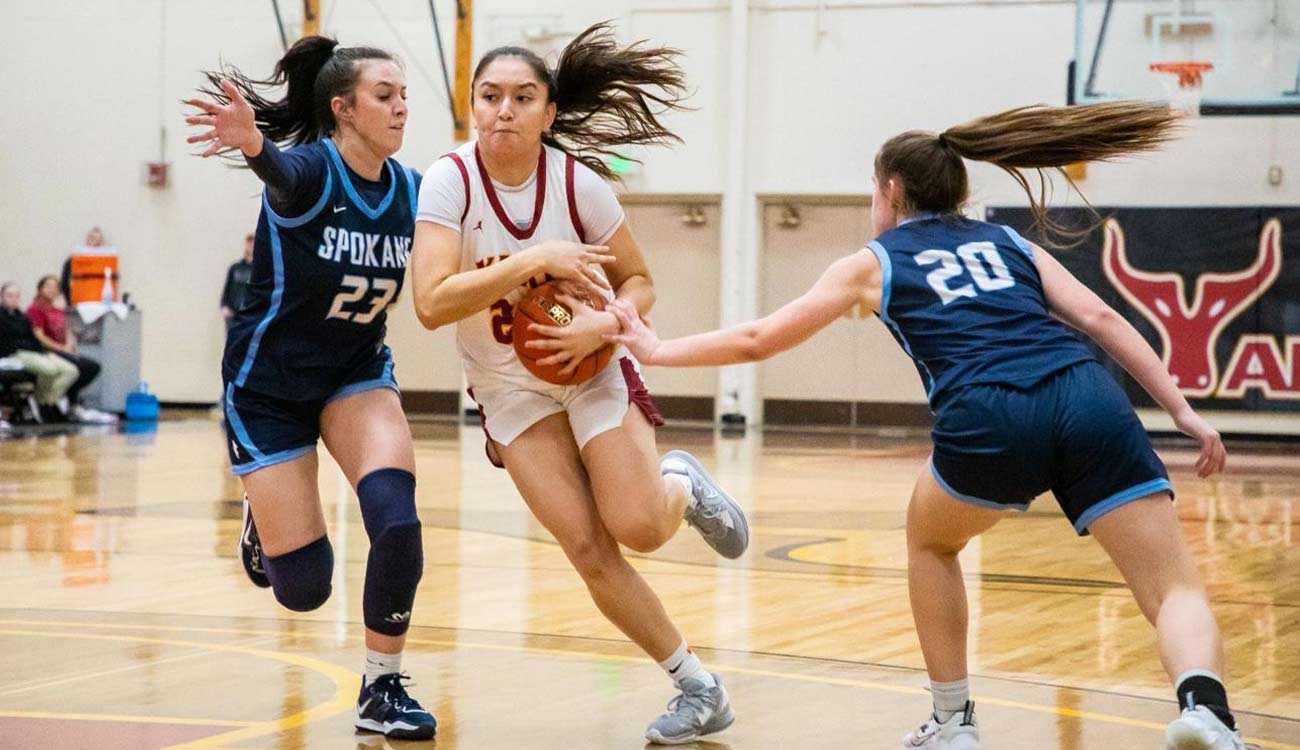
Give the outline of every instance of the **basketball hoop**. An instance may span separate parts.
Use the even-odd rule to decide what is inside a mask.
[[[1213,63],[1202,61],[1171,61],[1151,63],[1148,68],[1153,72],[1171,74],[1177,77],[1165,83],[1167,97],[1172,108],[1186,113],[1191,116],[1199,116],[1204,73],[1214,70]]]

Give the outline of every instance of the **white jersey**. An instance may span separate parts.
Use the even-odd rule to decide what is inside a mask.
[[[478,153],[476,140],[462,146],[433,164],[422,179],[417,218],[459,230],[461,238],[461,271],[483,268],[540,242],[562,240],[597,244],[609,240],[625,218],[611,188],[598,175],[562,151],[544,145],[535,174],[518,187],[505,187],[491,180]],[[486,308],[457,323],[457,342],[470,386],[491,381],[538,382],[519,361],[511,343],[512,311],[528,287],[522,286]]]

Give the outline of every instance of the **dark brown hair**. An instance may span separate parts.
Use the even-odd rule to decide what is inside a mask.
[[[1078,242],[1094,228],[1071,229],[1050,220],[1046,212],[1050,179],[1045,170],[1057,169],[1077,192],[1077,186],[1062,168],[1073,163],[1109,160],[1155,149],[1176,135],[1180,117],[1165,104],[1142,102],[1117,102],[1067,107],[1036,105],[1018,108],[968,121],[937,134],[925,131],[907,131],[885,142],[875,159],[875,173],[880,182],[897,177],[903,188],[903,209],[908,212],[958,212],[967,199],[969,184],[963,159],[990,163],[1009,173],[1027,193],[1036,224],[1053,234]],[[1035,192],[1023,170],[1037,170],[1040,184]]]
[[[531,50],[511,46],[495,48],[484,55],[474,71],[474,84],[488,65],[499,57],[516,57],[528,64],[547,89],[549,101],[556,104],[556,116],[549,132],[542,137],[544,143],[569,153],[604,178],[619,180],[600,156],[625,156],[615,151],[616,146],[680,142],[680,138],[657,119],[666,111],[687,109],[682,103],[687,95],[685,77],[676,59],[682,52],[670,47],[644,47],[644,40],[620,48],[608,21],[589,26],[563,49],[553,70]]]
[[[289,146],[310,142],[329,136],[337,128],[330,101],[336,96],[351,97],[360,75],[360,62],[371,59],[396,61],[394,56],[385,50],[368,47],[341,47],[336,40],[322,36],[308,36],[296,41],[277,63],[271,76],[265,79],[251,78],[232,65],[223,65],[221,70],[202,72],[209,83],[198,90],[224,105],[230,100],[221,89],[220,82],[228,78],[247,100],[254,111],[257,126],[266,137],[280,145]],[[284,97],[274,100],[264,97],[258,89],[287,86]]]
[[[42,287],[49,281],[59,282],[59,277],[50,273],[40,278],[36,285],[36,292],[39,296]]]

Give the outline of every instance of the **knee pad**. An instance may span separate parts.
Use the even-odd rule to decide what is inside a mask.
[[[304,612],[320,608],[328,599],[332,590],[333,553],[331,543],[326,535],[309,544],[279,556],[265,558],[265,568],[277,601],[290,610]]]
[[[357,489],[363,520],[371,545],[367,566],[363,599],[363,608],[366,627],[384,635],[399,636],[408,630],[416,589],[423,571],[421,526],[415,508],[415,477],[408,471],[387,467],[368,474],[359,481]]]

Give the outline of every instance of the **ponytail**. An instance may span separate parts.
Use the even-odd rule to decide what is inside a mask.
[[[1010,174],[1027,194],[1036,225],[1076,243],[1086,237],[1094,227],[1073,230],[1049,219],[1046,209],[1050,180],[1045,170],[1054,169],[1061,172],[1070,186],[1079,189],[1062,168],[1074,163],[1110,160],[1137,153],[1155,150],[1177,134],[1180,117],[1165,104],[1142,102],[1116,102],[1071,107],[1027,106],[980,118],[952,127],[937,135],[922,131],[910,131],[888,140],[876,157],[875,168],[878,179],[898,176],[903,184],[905,209],[912,211],[956,212],[967,199],[968,181],[963,159],[989,163]],[[1023,172],[1027,168],[1039,173],[1039,186],[1036,192]]]
[[[318,140],[332,134],[337,127],[330,102],[337,96],[350,97],[360,75],[359,61],[371,59],[394,60],[393,56],[384,50],[367,47],[340,47],[337,40],[322,36],[307,36],[297,41],[277,63],[271,76],[266,79],[251,78],[233,66],[223,65],[220,71],[203,71],[208,83],[199,90],[224,105],[230,100],[221,89],[220,82],[228,78],[251,105],[258,128],[267,138],[283,146],[293,146]],[[286,94],[278,100],[267,99],[258,89],[287,86]]]

